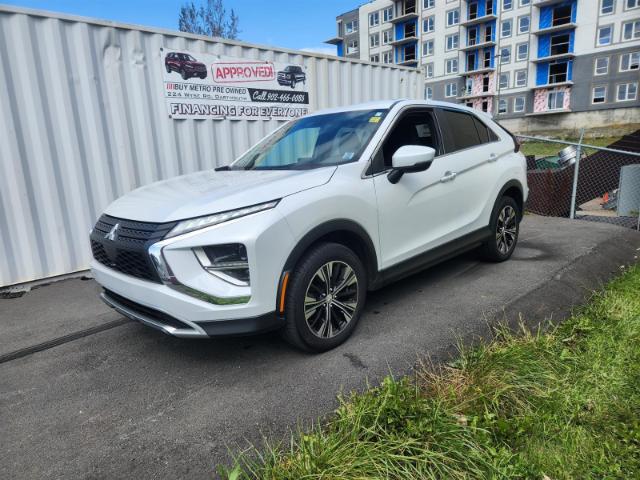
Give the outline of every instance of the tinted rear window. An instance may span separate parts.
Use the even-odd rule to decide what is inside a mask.
[[[449,153],[476,146],[482,144],[498,140],[496,134],[474,115],[462,111],[446,110],[438,110],[438,117],[443,136],[445,151]]]
[[[474,117],[467,113],[449,110],[439,110],[438,115],[442,132],[446,152],[449,153],[479,145],[481,141],[475,126]]]

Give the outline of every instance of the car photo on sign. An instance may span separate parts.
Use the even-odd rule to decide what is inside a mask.
[[[207,68],[205,64],[196,60],[192,55],[186,53],[174,52],[170,52],[165,57],[165,66],[167,73],[177,72],[181,76],[183,80],[187,80],[193,77],[197,77],[204,80],[207,76]]]
[[[296,86],[298,84],[306,85],[306,75],[300,66],[288,65],[285,69],[277,73],[277,81],[280,86],[289,86],[294,90]]]

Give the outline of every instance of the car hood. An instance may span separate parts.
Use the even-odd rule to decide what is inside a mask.
[[[333,166],[309,170],[298,170],[202,171],[154,183],[137,189],[123,196],[108,206],[104,213],[113,217],[146,222],[167,222],[202,216],[270,201],[325,184],[329,181],[337,167]]]

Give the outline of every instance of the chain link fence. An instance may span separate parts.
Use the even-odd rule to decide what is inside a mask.
[[[582,131],[577,141],[561,140],[520,135],[521,149],[527,159],[527,175],[529,190],[529,197],[525,208],[530,213],[547,216],[563,217],[611,223],[640,230],[640,130],[620,138],[586,140]],[[605,142],[606,146],[592,145]]]

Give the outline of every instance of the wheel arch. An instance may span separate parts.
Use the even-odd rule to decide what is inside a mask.
[[[304,235],[289,254],[283,269],[283,274],[292,271],[305,253],[316,244],[323,242],[333,242],[341,244],[351,249],[362,261],[367,272],[367,287],[373,283],[378,273],[378,266],[377,255],[374,244],[370,236],[362,226],[354,221],[346,219],[336,219],[318,225]]]
[[[504,196],[508,196],[514,199],[518,205],[520,212],[520,216],[519,221],[522,220],[524,213],[524,190],[522,185],[520,181],[513,179],[504,184],[496,198],[496,202]]]

